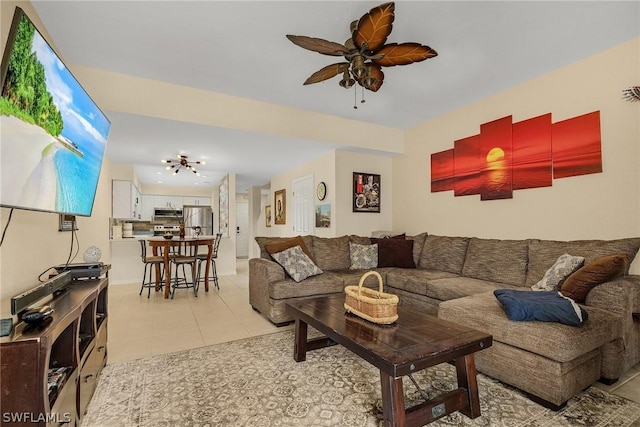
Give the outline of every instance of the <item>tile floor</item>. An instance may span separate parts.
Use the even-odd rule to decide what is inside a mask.
[[[147,298],[146,290],[139,296],[140,284],[109,286],[108,360],[109,364],[229,341],[286,330],[293,325],[278,328],[250,307],[248,295],[248,263],[246,259],[237,262],[237,274],[233,276],[221,276],[219,280],[220,290],[213,288],[206,294],[201,286],[197,299],[191,289],[180,289],[176,291],[174,299],[164,299],[161,293],[151,293],[151,297]],[[597,387],[612,393],[640,403],[640,363],[630,370],[616,383],[611,386],[596,383]]]

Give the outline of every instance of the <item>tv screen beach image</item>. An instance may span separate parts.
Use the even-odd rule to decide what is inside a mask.
[[[20,18],[16,30],[13,44],[8,43],[5,55],[10,54],[0,101],[1,150],[0,203],[5,206],[90,216],[111,123],[100,110],[24,14],[17,8]]]

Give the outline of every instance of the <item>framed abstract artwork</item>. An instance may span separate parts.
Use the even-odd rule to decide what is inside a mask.
[[[379,174],[375,174],[358,172],[353,172],[353,212],[369,212],[380,213],[381,191],[381,184],[380,186],[381,177]]]
[[[272,217],[272,210],[271,205],[266,205],[265,208],[265,223],[266,227],[271,227]]]
[[[275,191],[274,196],[275,214],[274,219],[275,217],[274,223],[278,225],[286,224],[286,189]]]

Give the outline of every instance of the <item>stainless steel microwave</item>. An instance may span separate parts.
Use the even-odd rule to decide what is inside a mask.
[[[154,211],[154,220],[161,220],[165,219],[170,220],[181,220],[183,216],[183,209],[177,209],[155,208]]]

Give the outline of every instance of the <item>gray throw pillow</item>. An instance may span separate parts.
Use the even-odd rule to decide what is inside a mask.
[[[376,268],[378,263],[378,244],[363,245],[350,242],[350,256],[351,262],[350,269],[367,269]]]
[[[542,291],[559,290],[566,279],[570,275],[584,264],[585,258],[578,256],[573,256],[566,253],[559,257],[556,261],[546,272],[542,279],[535,284],[531,286],[531,290]]]
[[[311,259],[303,252],[301,246],[297,245],[281,252],[275,253],[270,255],[285,269],[287,273],[294,281],[299,282],[309,277],[321,274],[323,271],[315,265]]]

